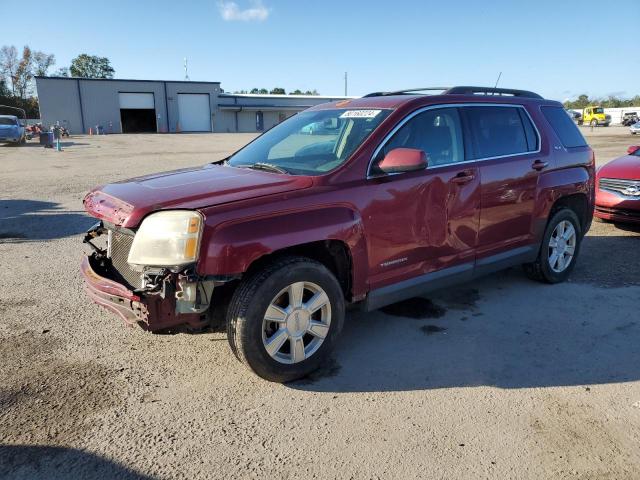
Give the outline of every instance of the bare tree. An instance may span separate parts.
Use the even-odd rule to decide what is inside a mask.
[[[2,76],[9,80],[12,94],[15,95],[16,87],[14,79],[18,65],[18,61],[17,50],[15,46],[3,46],[0,50],[0,72]]]
[[[33,61],[33,70],[34,76],[45,76],[48,74],[48,70],[55,64],[55,56],[52,54],[47,54],[43,52],[39,51],[34,51],[32,55]]]

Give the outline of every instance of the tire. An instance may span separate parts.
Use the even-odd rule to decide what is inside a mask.
[[[285,257],[272,263],[241,281],[230,302],[227,317],[227,330],[230,347],[238,359],[259,376],[268,381],[285,382],[303,378],[327,362],[344,323],[345,304],[342,290],[336,278],[323,264],[304,257]],[[315,295],[322,299],[321,293],[325,294],[326,302],[310,316],[310,310],[304,308]],[[289,291],[296,286],[304,285],[302,302],[292,301]],[[269,308],[273,312],[272,317],[278,316],[278,321],[269,321],[264,318]],[[322,338],[310,332],[312,324],[314,329],[321,327]],[[270,341],[275,350],[269,353],[266,346]],[[296,353],[304,360],[295,360]],[[294,349],[295,344],[303,350]],[[285,307],[290,314],[285,314]],[[283,338],[282,342],[274,342]],[[301,306],[293,308],[296,304]]]
[[[566,207],[557,211],[551,216],[544,233],[537,259],[534,262],[523,265],[524,270],[528,277],[534,280],[552,284],[565,281],[569,276],[575,266],[579,254],[582,237],[582,230],[577,215],[571,210]],[[562,222],[566,227],[567,221],[574,229],[575,240],[573,244],[573,254],[570,259],[566,261],[568,253],[563,253],[563,261],[567,264],[561,269],[560,263],[554,264],[553,268],[551,264],[553,262],[551,241],[556,233],[556,229]]]
[[[579,126],[582,126],[584,122],[582,121],[584,120],[578,120],[578,122],[577,122]]]
[[[597,120],[593,119],[595,120],[591,120],[590,125],[592,127],[597,127],[598,125],[598,124]]]

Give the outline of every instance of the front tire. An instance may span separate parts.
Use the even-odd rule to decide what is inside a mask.
[[[243,280],[236,290],[230,302],[227,318],[227,330],[230,346],[237,358],[255,373],[264,379],[276,382],[286,382],[302,378],[326,363],[343,326],[345,309],[343,292],[335,276],[321,263],[303,257],[285,257],[270,264]]]
[[[582,229],[577,216],[572,210],[565,208],[554,213],[546,227],[538,257],[534,262],[523,265],[525,272],[529,278],[546,283],[559,283],[566,280],[575,266],[579,252],[582,239]]]
[[[596,121],[595,119],[590,122],[590,125],[593,129],[593,127],[597,127],[598,125],[597,119]]]

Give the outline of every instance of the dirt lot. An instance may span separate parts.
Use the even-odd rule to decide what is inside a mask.
[[[259,381],[235,360],[222,333],[155,335],[123,327],[117,318],[87,301],[77,269],[83,250],[80,234],[94,222],[83,214],[81,199],[89,187],[136,175],[203,163],[219,158],[248,141],[252,135],[199,135],[76,137],[69,140],[60,153],[30,145],[20,148],[0,147],[0,278],[0,478],[22,479],[336,478],[534,478],[627,479],[640,478],[640,232],[597,222],[586,238],[578,267],[569,283],[553,286],[531,283],[517,268],[413,302],[369,314],[351,312],[333,362],[315,377],[286,386]],[[623,153],[633,139],[624,128],[585,129],[601,164]]]

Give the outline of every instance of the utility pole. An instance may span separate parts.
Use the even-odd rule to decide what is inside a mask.
[[[344,96],[346,97],[348,94],[348,75],[346,71],[344,74]]]
[[[184,63],[185,81],[189,81],[188,70],[188,64],[187,57],[184,57]]]

